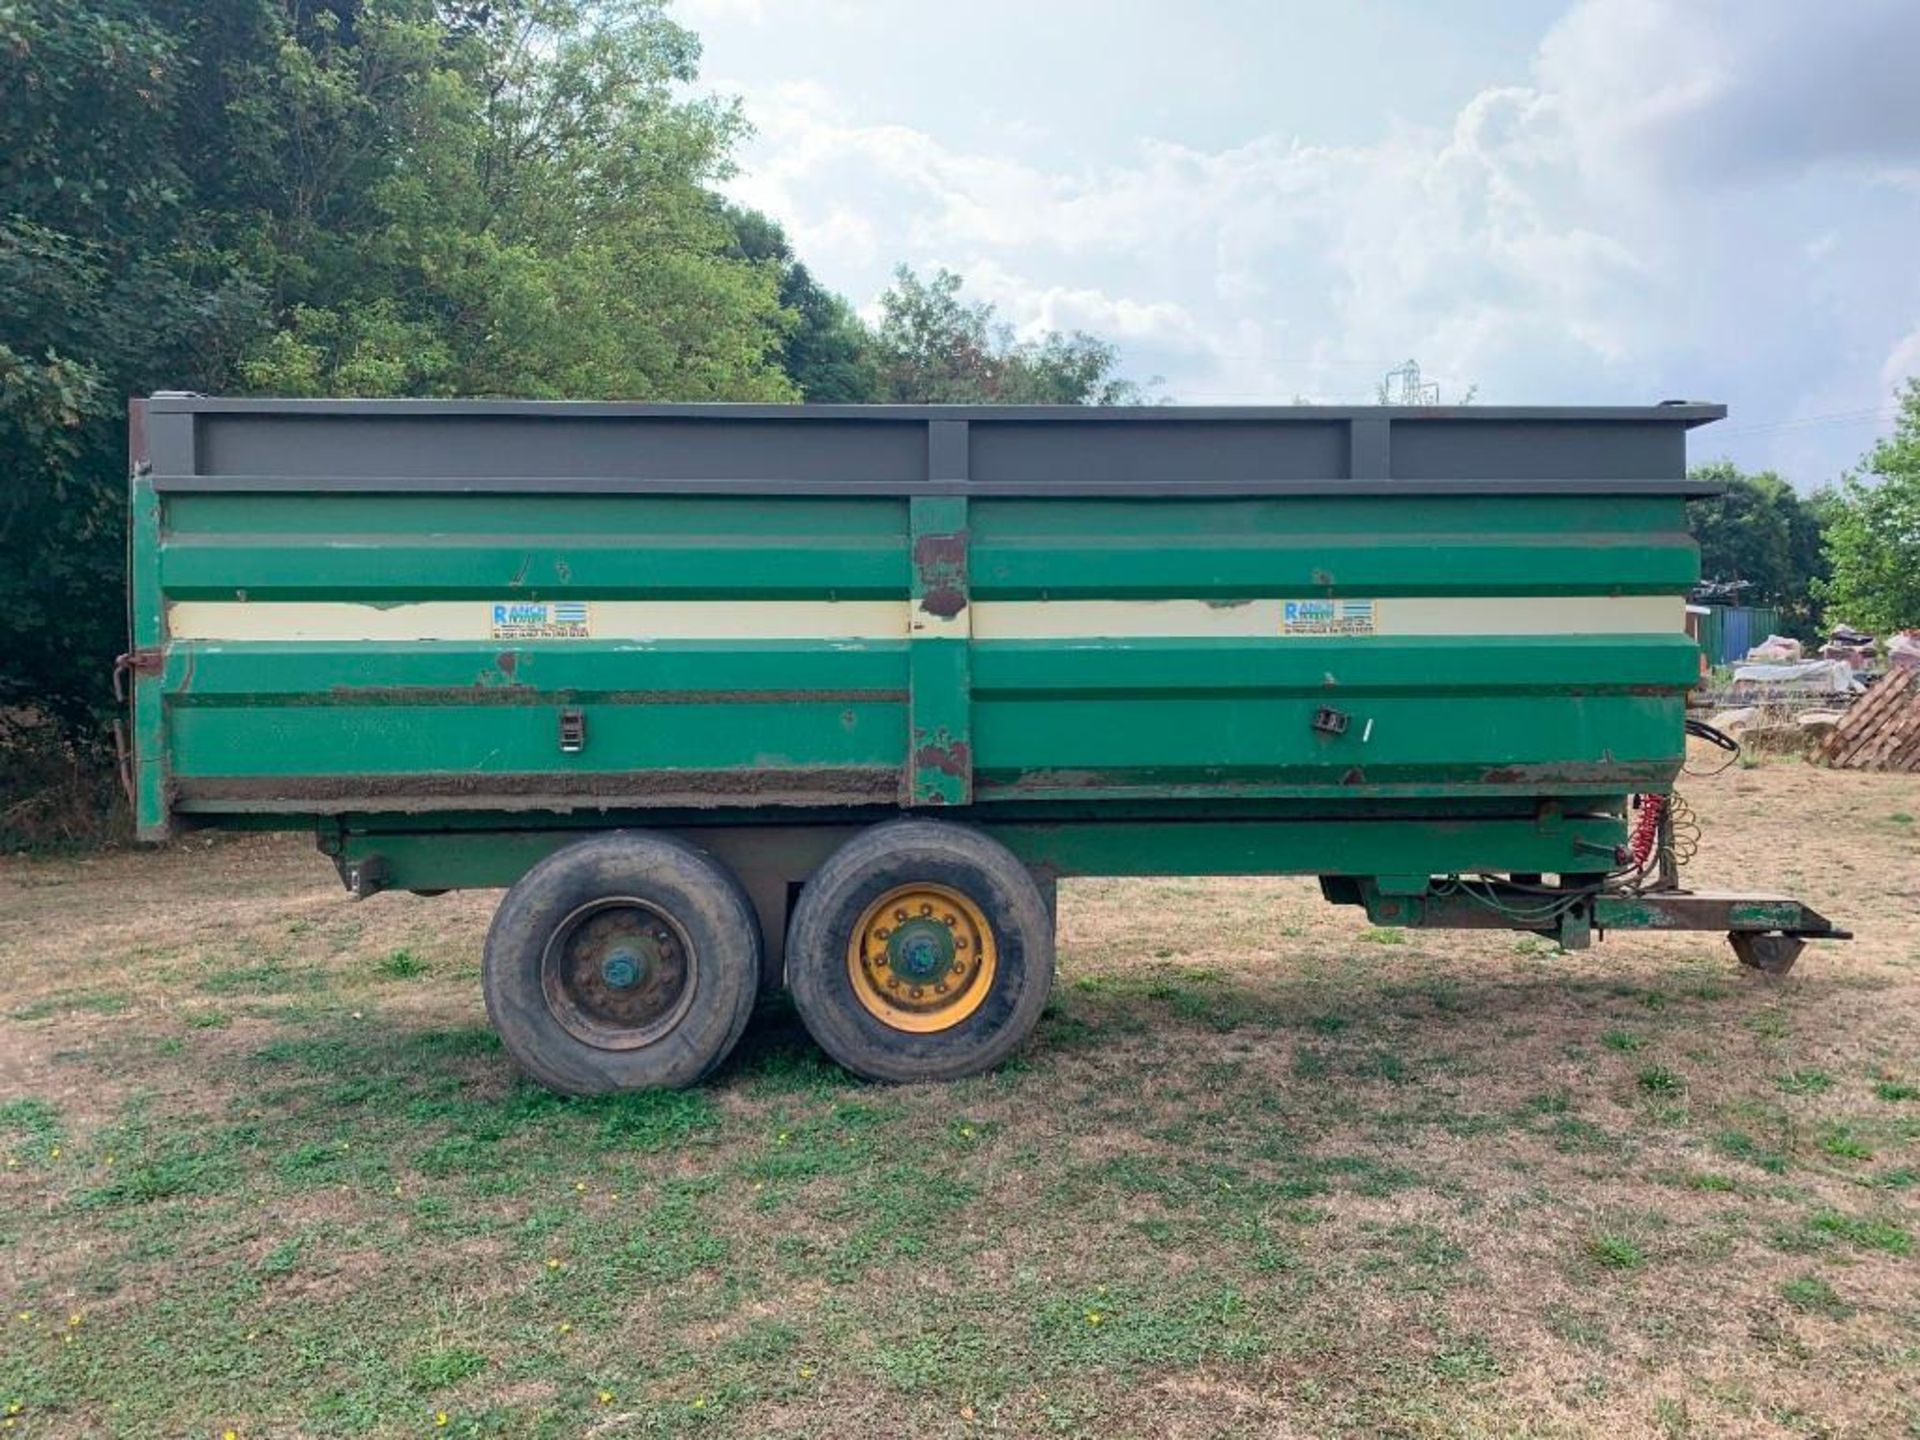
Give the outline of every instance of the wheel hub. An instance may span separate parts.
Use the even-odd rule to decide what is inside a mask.
[[[570,1033],[601,1048],[628,1049],[651,1043],[672,1028],[692,1002],[695,967],[691,944],[672,917],[639,899],[611,898],[577,910],[556,931],[541,961],[543,990],[553,1014]]]
[[[915,918],[895,931],[887,943],[888,964],[894,975],[910,984],[931,985],[948,971],[956,952],[953,932],[946,927],[927,918]]]
[[[976,1013],[992,986],[997,957],[993,932],[981,907],[965,894],[943,885],[915,882],[892,888],[872,903],[862,915],[848,942],[849,977],[856,1000],[868,1013],[893,1028],[916,1034],[949,1029]]]

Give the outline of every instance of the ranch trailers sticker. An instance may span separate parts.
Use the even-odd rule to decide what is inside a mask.
[[[506,602],[493,604],[491,634],[494,639],[522,640],[541,639],[582,639],[591,637],[589,604],[583,601],[557,602]]]
[[[1376,633],[1375,601],[1368,599],[1319,599],[1315,600],[1289,600],[1284,602],[1283,633],[1287,635],[1363,635]]]

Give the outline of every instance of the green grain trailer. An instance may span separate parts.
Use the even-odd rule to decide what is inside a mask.
[[[1677,887],[1667,798],[1683,759],[1684,696],[1699,668],[1682,610],[1699,565],[1686,525],[1685,430],[1724,413],[1705,405],[1596,409],[822,407],[234,400],[163,394],[133,405],[130,783],[143,838],[191,827],[312,827],[352,893],[509,886],[486,941],[483,983],[491,1016],[517,1062],[552,1088],[580,1093],[698,1081],[736,1043],[760,989],[785,983],[814,1037],[853,1071],[895,1081],[963,1076],[1003,1060],[1035,1025],[1053,979],[1053,882],[1074,875],[1309,874],[1376,925],[1516,927],[1577,947],[1607,928],[1721,929],[1748,966],[1783,972],[1808,937],[1842,934],[1794,899],[1685,893]]]

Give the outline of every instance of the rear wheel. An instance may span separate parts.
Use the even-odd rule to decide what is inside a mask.
[[[858,835],[828,859],[806,884],[794,908],[787,948],[788,984],[803,1020],[822,1048],[845,1067],[869,1078],[898,1082],[952,1079],[990,1069],[1008,1057],[1030,1034],[1050,994],[1055,959],[1051,914],[1041,889],[1011,851],[977,830],[945,822],[904,820],[882,824]]]
[[[1797,936],[1771,933],[1736,932],[1729,934],[1729,941],[1742,965],[1769,975],[1785,975],[1791,970],[1805,946],[1805,941]]]
[[[710,1072],[738,1042],[754,1003],[761,962],[757,919],[739,883],[711,857],[675,838],[645,833],[612,833],[580,841],[545,858],[507,892],[488,932],[482,971],[489,1018],[520,1068],[549,1088],[574,1095],[694,1084]]]

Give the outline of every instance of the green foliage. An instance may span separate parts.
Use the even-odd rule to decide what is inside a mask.
[[[1689,525],[1700,545],[1703,584],[1714,588],[1733,588],[1739,603],[1778,607],[1787,630],[1811,638],[1816,628],[1813,586],[1828,573],[1822,546],[1822,518],[1827,503],[1824,496],[1803,500],[1783,478],[1770,471],[1748,476],[1727,461],[1693,469],[1690,477],[1724,486],[1723,494],[1688,502]]]
[[[1832,577],[1817,588],[1831,618],[1877,633],[1920,626],[1920,379],[1909,379],[1902,395],[1892,437],[1879,442],[1863,460],[1861,472],[1846,477],[1832,502],[1825,542]]]
[[[791,319],[780,352],[781,367],[805,401],[812,403],[874,403],[881,397],[879,363],[871,334],[845,299],[821,287],[797,256],[777,223],[758,212],[725,206],[722,211],[733,231],[735,248],[743,260],[769,269],[776,276],[778,300]]]
[[[698,42],[651,0],[541,0],[497,7],[368,6],[353,26],[328,27],[291,62],[289,120],[297,132],[322,137],[301,153],[316,182],[314,213],[290,213],[264,237],[264,254],[281,281],[282,328],[241,367],[252,389],[331,393],[673,399],[788,399],[794,393],[776,361],[786,323],[770,273],[740,262],[706,188],[723,175],[743,124],[733,104],[685,94],[697,77]]]
[[[886,401],[940,403],[987,402],[1029,404],[1126,404],[1140,401],[1139,387],[1116,375],[1117,353],[1110,344],[1080,332],[1050,333],[1036,340],[1020,341],[987,303],[961,300],[962,278],[943,268],[925,282],[904,265],[895,272],[895,285],[881,299],[881,320],[875,338],[881,371],[881,398]]]

